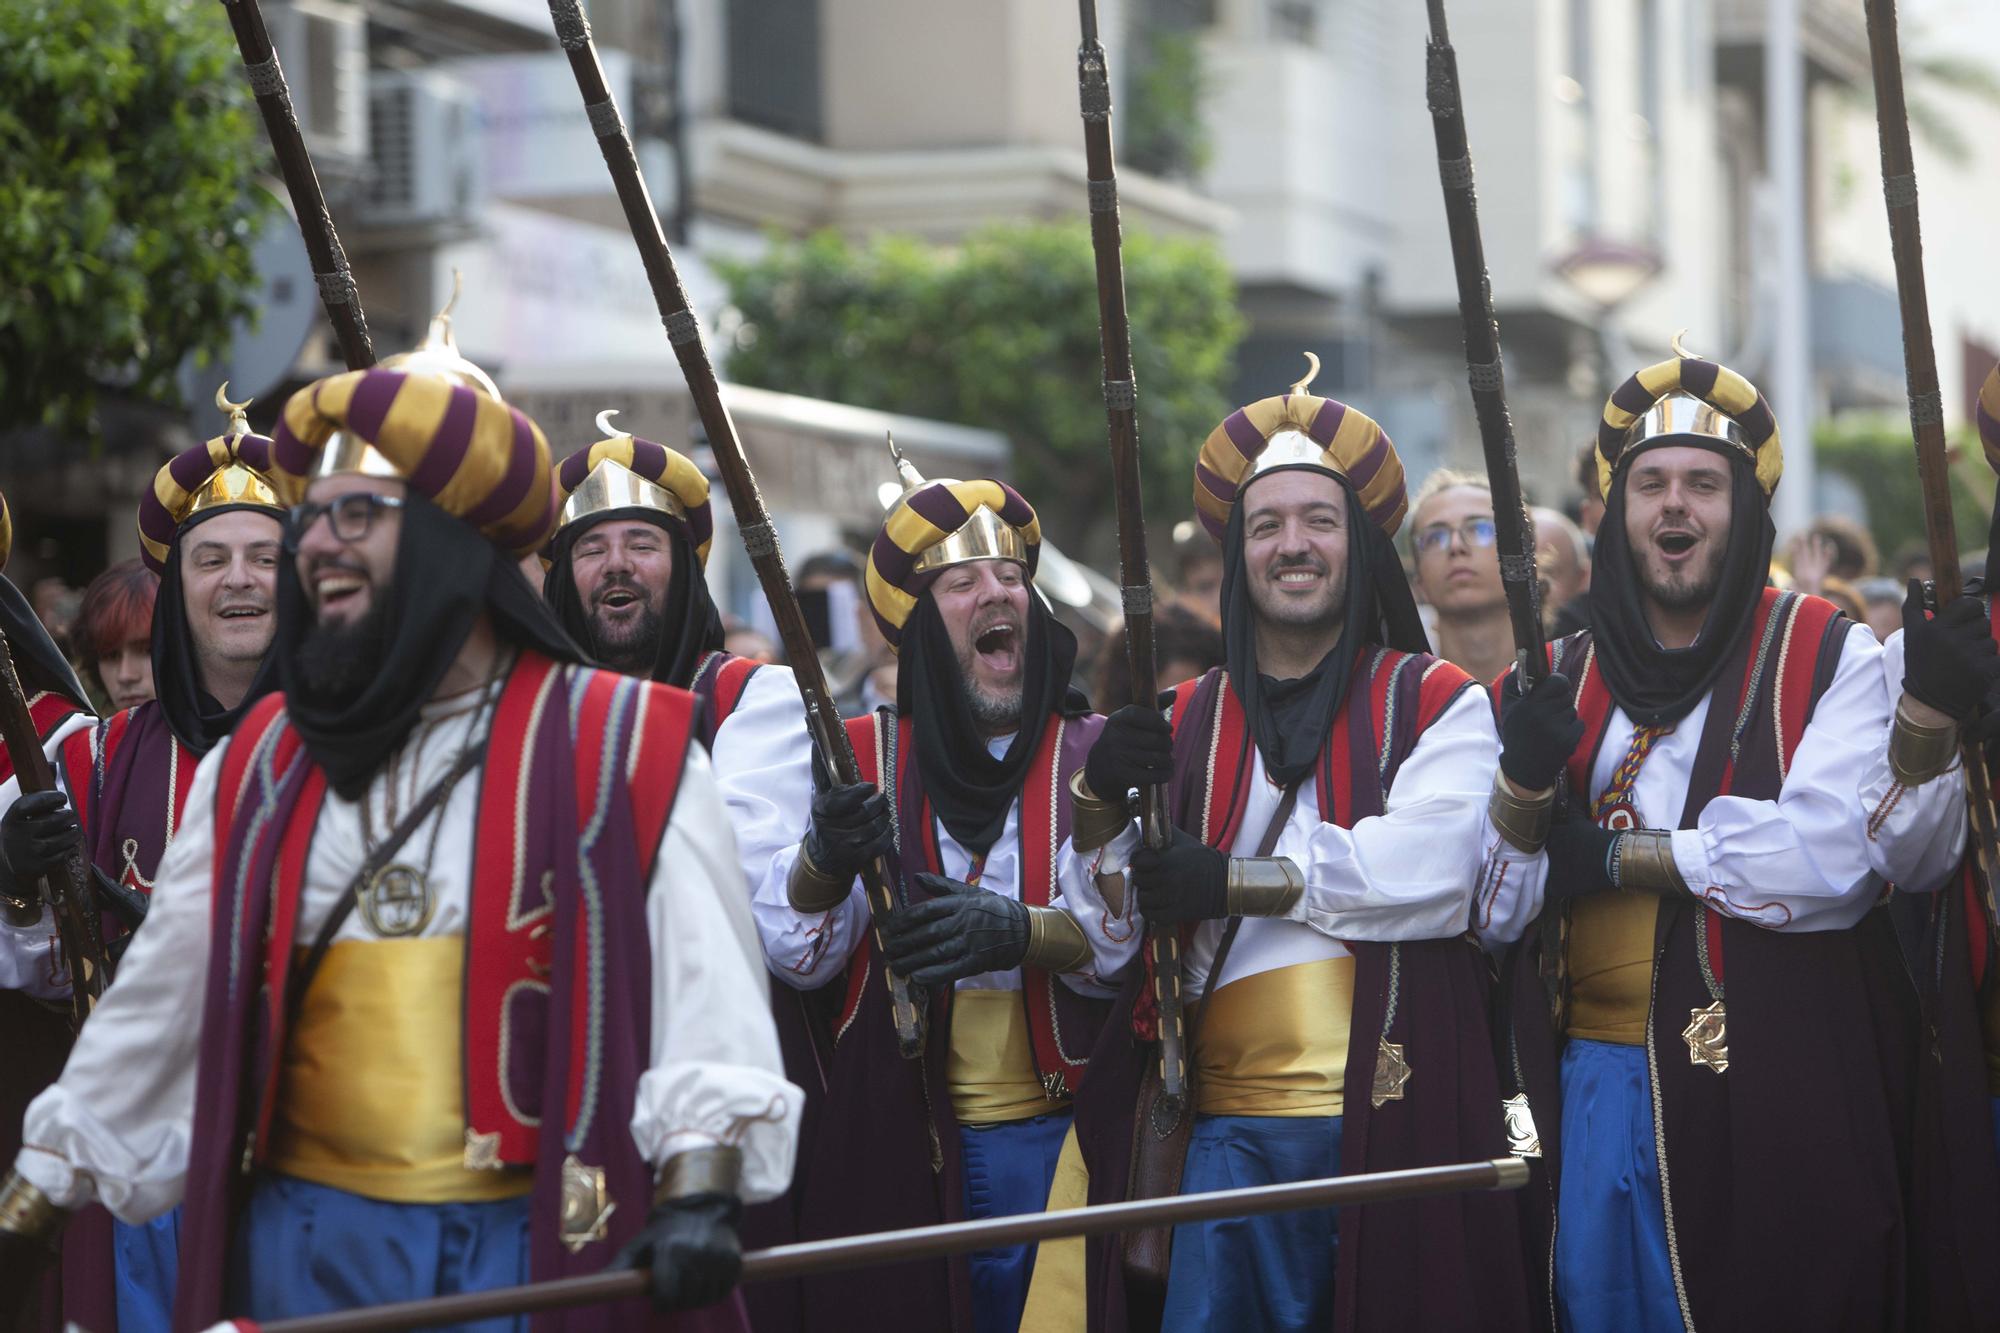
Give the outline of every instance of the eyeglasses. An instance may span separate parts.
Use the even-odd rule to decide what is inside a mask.
[[[405,506],[405,498],[366,492],[356,492],[340,496],[325,504],[303,503],[290,509],[284,540],[285,550],[295,554],[306,534],[323,515],[327,517],[333,534],[339,541],[350,544],[365,539],[371,530],[377,513],[383,510],[399,510]]]
[[[1419,555],[1448,549],[1454,536],[1462,537],[1468,546],[1474,548],[1490,547],[1496,542],[1496,524],[1493,518],[1478,517],[1465,520],[1456,526],[1439,523],[1426,526],[1416,534],[1416,547]]]

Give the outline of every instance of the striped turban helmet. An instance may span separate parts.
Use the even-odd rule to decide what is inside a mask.
[[[987,559],[1008,559],[1021,563],[1032,581],[1038,561],[1041,536],[1037,513],[1017,491],[998,480],[926,480],[890,441],[890,448],[903,489],[872,545],[865,574],[866,591],[874,619],[892,650],[899,650],[902,631],[922,594],[938,571],[952,565]]]
[[[1608,496],[1618,468],[1648,447],[1677,443],[1694,443],[1744,457],[1752,464],[1757,482],[1768,503],[1784,470],[1782,450],[1774,413],[1759,391],[1745,378],[1722,365],[1688,354],[1677,335],[1673,342],[1674,357],[1637,372],[1616,389],[1605,406],[1596,446],[1600,490]]]
[[[1266,473],[1287,468],[1311,468],[1343,478],[1354,491],[1368,520],[1393,538],[1408,509],[1404,470],[1390,439],[1375,420],[1338,400],[1312,396],[1304,392],[1318,369],[1318,358],[1308,352],[1309,373],[1285,394],[1248,405],[1228,416],[1203,443],[1195,469],[1194,499],[1200,524],[1221,543],[1234,505],[1249,482]]]
[[[282,499],[297,504],[311,480],[340,473],[396,478],[516,557],[539,551],[555,527],[556,502],[549,448],[540,428],[526,416],[460,375],[406,364],[401,370],[379,367],[333,375],[297,391],[288,402],[271,444],[272,472]]]
[[[1975,407],[1975,418],[1985,457],[1996,472],[2000,472],[2000,365],[1996,365],[1983,382]]]
[[[565,457],[556,474],[560,506],[556,532],[618,511],[639,510],[663,514],[685,525],[699,562],[706,566],[714,528],[708,481],[690,458],[661,444],[614,432],[609,420],[616,410],[600,413],[596,422],[607,438]]]
[[[269,510],[274,518],[283,518],[283,509],[271,470],[271,439],[249,432],[246,411],[252,400],[235,403],[226,399],[227,382],[217,390],[216,405],[230,415],[225,434],[180,452],[156,473],[151,491],[141,496],[137,520],[143,561],[157,574],[164,571],[177,535],[192,519],[225,507],[255,507]]]

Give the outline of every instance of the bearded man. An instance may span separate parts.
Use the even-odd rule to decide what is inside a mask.
[[[1041,535],[1033,508],[997,480],[926,482],[901,461],[905,493],[888,515],[870,554],[866,588],[878,626],[899,655],[897,707],[848,722],[864,781],[816,792],[803,836],[770,848],[771,866],[755,907],[771,971],[790,988],[828,992],[834,1013],[826,1086],[813,1131],[819,1150],[799,1169],[800,1229],[806,1238],[1041,1210],[1071,1118],[1069,1110],[1108,992],[1056,884],[1056,849],[1068,832],[1068,808],[1056,796],[1079,766],[1099,723],[1069,685],[1077,644],[1032,588]],[[1034,1258],[1033,1247],[1012,1246],[959,1259],[807,1281],[806,1328],[851,1328],[857,1310],[886,1327],[1009,1333],[1018,1323]],[[900,1056],[882,969],[907,977],[928,1019],[928,1042],[913,1060]],[[898,905],[874,946],[859,872],[884,857]]]
[[[147,920],[56,1084],[30,1107],[23,1149],[0,1191],[0,1294],[17,1300],[32,1253],[67,1210],[98,1199],[123,1219],[142,1222],[186,1198],[175,1327],[203,1328],[225,1314],[279,1318],[595,1271],[619,1254],[649,1270],[657,1308],[689,1308],[726,1298],[736,1270],[739,1200],[776,1194],[789,1174],[800,1093],[782,1079],[734,849],[684,692],[586,669],[515,563],[546,540],[555,519],[547,446],[533,423],[485,392],[433,371],[376,369],[332,376],[294,394],[272,443],[272,476],[292,508],[278,573],[275,654],[280,683],[199,766]],[[631,1304],[562,1316],[564,1328],[638,1327],[646,1316]],[[740,1328],[740,1305],[707,1317]]]
[[[1160,1147],[1151,959],[1131,972],[1080,1099],[1078,1129],[1093,1202],[1110,1202],[1164,1178],[1191,1192],[1493,1157],[1507,1151],[1484,1003],[1482,959],[1464,935],[1482,858],[1478,819],[1490,789],[1496,737],[1484,695],[1465,671],[1431,656],[1392,541],[1407,509],[1402,466],[1386,434],[1362,412],[1299,387],[1232,413],[1204,443],[1196,470],[1196,509],[1222,550],[1225,665],[1174,690],[1168,717],[1136,704],[1111,716],[1081,778],[1063,880],[1105,976],[1129,964],[1147,928],[1177,932],[1182,946],[1193,1122],[1181,1162],[1150,1173],[1142,1163]],[[1115,1241],[1091,1244],[1091,1327],[1148,1328],[1163,1297],[1163,1328],[1524,1328],[1529,1317],[1511,1202],[1466,1194],[1424,1201],[1187,1225],[1175,1229],[1163,1287]],[[1127,811],[1130,790],[1165,782],[1174,829],[1168,848],[1143,847]]]
[[[1499,688],[1504,750],[1491,812],[1494,863],[1475,918],[1493,940],[1521,939],[1502,984],[1554,1188],[1554,1209],[1534,1209],[1535,1270],[1552,1272],[1552,1301],[1573,1333],[1613,1329],[1900,1328],[1907,1299],[1905,1168],[1915,1016],[1857,788],[1891,726],[1879,644],[1823,600],[1766,587],[1773,531],[1768,505],[1783,466],[1772,410],[1747,380],[1714,363],[1683,354],[1632,376],[1607,404],[1596,447],[1606,507],[1593,564],[1589,629],[1551,645],[1553,672],[1522,698],[1511,677]]]

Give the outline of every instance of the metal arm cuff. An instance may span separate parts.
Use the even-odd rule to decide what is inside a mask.
[[[1545,844],[1551,827],[1555,787],[1524,797],[1515,794],[1503,775],[1496,770],[1493,789],[1489,801],[1489,818],[1495,829],[1509,845],[1524,853],[1532,854],[1540,851]]]
[[[45,1243],[53,1239],[64,1218],[64,1210],[59,1208],[38,1188],[11,1169],[0,1184],[0,1232],[24,1237],[38,1243]]]
[[[1620,833],[1612,855],[1612,882],[1621,892],[1648,893],[1663,896],[1689,896],[1691,892],[1674,859],[1671,842],[1672,831],[1661,829],[1633,829]]]
[[[802,913],[815,914],[830,910],[845,901],[852,887],[852,881],[839,881],[822,871],[812,862],[802,844],[788,876],[787,893],[791,907]]]
[[[1070,914],[1057,908],[1030,907],[1028,911],[1029,941],[1021,963],[1054,973],[1078,972],[1086,969],[1092,962],[1093,954],[1082,928]]]
[[[738,1147],[719,1145],[688,1150],[670,1158],[663,1169],[653,1200],[655,1205],[674,1199],[703,1194],[723,1194],[739,1198],[742,1166],[742,1151]]]
[[[1939,727],[1917,723],[1907,714],[1904,700],[1899,700],[1889,740],[1888,755],[1892,776],[1906,787],[1916,787],[1941,775],[1950,769],[1956,756],[1959,727],[1954,722]]]
[[[1089,854],[1108,844],[1129,826],[1131,818],[1125,800],[1107,800],[1096,795],[1085,783],[1083,770],[1079,768],[1072,775],[1069,786],[1072,803],[1072,845],[1079,854]]]
[[[1302,896],[1305,886],[1303,875],[1291,859],[1279,857],[1231,857],[1227,863],[1226,886],[1226,909],[1229,915],[1273,917],[1285,914]]]

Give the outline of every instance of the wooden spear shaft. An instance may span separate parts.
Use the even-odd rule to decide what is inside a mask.
[[[1153,592],[1142,502],[1134,372],[1122,264],[1122,245],[1111,123],[1111,93],[1105,52],[1099,36],[1095,0],[1079,0],[1082,37],[1079,53],[1079,91],[1085,143],[1088,202],[1097,282],[1103,374],[1120,556],[1120,576],[1131,698],[1148,706],[1158,695],[1152,612]],[[1176,930],[1156,928],[1148,932],[1157,1001],[1161,1087],[1152,1112],[1152,1130],[1164,1137],[1187,1110],[1187,1083],[1181,961]],[[1164,786],[1141,789],[1140,825],[1147,845],[1164,849],[1172,839]]]
[[[635,149],[606,80],[580,0],[548,0],[555,32],[568,60],[648,278],[657,307],[712,450],[746,550],[772,614],[805,707],[807,729],[838,784],[860,782],[860,770],[845,727],[831,696],[811,633],[796,596],[774,528],[730,414],[722,401],[717,376],[638,164]],[[918,990],[885,966],[882,970],[888,987],[899,1048],[906,1060],[920,1058],[927,1025]],[[897,905],[885,864],[879,861],[864,871],[863,882],[878,940],[880,927]]]
[[[346,367],[351,370],[372,366],[376,360],[356,284],[314,169],[277,55],[266,28],[257,0],[223,0],[253,94],[261,113],[300,228],[323,305],[333,325]]]
[[[1533,528],[1519,481],[1516,442],[1506,401],[1501,352],[1481,234],[1476,192],[1455,51],[1450,42],[1444,0],[1428,0],[1427,90],[1456,277],[1469,382],[1492,495],[1499,563],[1524,691],[1547,673]]]
[[[1899,45],[1897,12],[1894,0],[1865,0],[1884,190],[1902,321],[1909,411],[1932,564],[1936,600],[1940,608],[1962,592],[1942,402],[1924,272],[1918,198]],[[1996,894],[1996,875],[2000,875],[2000,848],[1991,783],[1981,742],[1968,737],[1961,742],[1961,756],[1976,858],[1989,930],[2000,923],[2000,894]]]
[[[744,1255],[741,1282],[771,1281],[816,1273],[938,1258],[988,1248],[1287,1211],[1395,1201],[1474,1190],[1514,1190],[1528,1182],[1530,1169],[1523,1159],[1508,1157],[1485,1161],[1237,1189],[907,1229],[780,1246]],[[647,1294],[650,1279],[643,1271],[617,1270],[482,1293],[466,1294],[260,1324],[262,1333],[378,1333],[637,1298]]]

